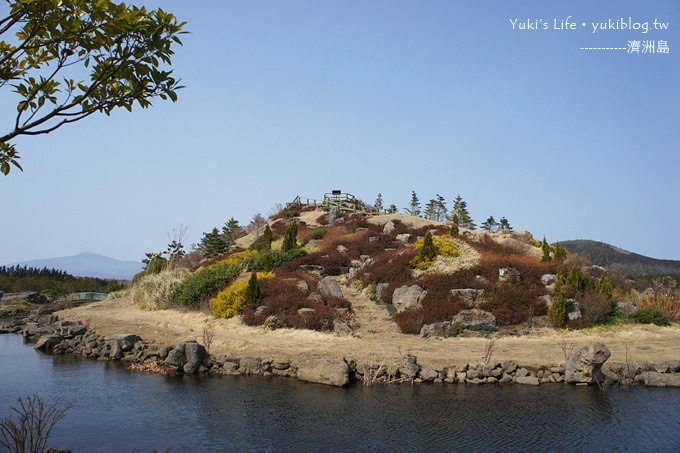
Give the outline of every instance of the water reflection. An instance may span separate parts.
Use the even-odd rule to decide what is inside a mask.
[[[605,394],[592,388],[561,385],[528,386],[508,385],[414,385],[362,387],[340,389],[279,378],[249,377],[202,378],[189,376],[171,377],[132,374],[115,364],[40,354],[23,345],[20,336],[0,335],[0,383],[0,416],[5,416],[17,396],[34,393],[50,398],[59,397],[77,407],[56,427],[52,445],[79,451],[148,451],[170,448],[174,451],[215,451],[234,450],[257,451],[334,451],[511,450],[671,450],[680,446],[680,390],[634,388],[630,390],[610,388]]]

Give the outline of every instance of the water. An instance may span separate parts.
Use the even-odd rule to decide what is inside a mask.
[[[57,397],[75,406],[54,430],[49,445],[81,452],[200,451],[450,451],[470,450],[669,451],[680,448],[680,389],[611,388],[604,393],[592,388],[560,385],[529,386],[507,385],[470,386],[460,385],[414,385],[337,388],[299,382],[291,379],[256,377],[170,377],[134,374],[115,364],[82,360],[67,356],[50,356],[35,351],[17,335],[0,335],[0,418],[7,416],[17,397],[35,393],[51,401]]]

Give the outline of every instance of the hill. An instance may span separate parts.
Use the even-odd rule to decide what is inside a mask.
[[[587,240],[570,240],[558,242],[570,252],[579,254],[587,258],[595,264],[606,268],[610,270],[633,276],[670,275],[676,275],[680,276],[680,261],[655,259],[624,250],[602,242]]]
[[[71,256],[32,260],[8,264],[42,268],[55,269],[62,270],[74,276],[83,277],[91,277],[104,279],[127,280],[131,280],[134,275],[142,270],[143,266],[141,262],[119,260],[90,252],[84,252],[79,254]]]

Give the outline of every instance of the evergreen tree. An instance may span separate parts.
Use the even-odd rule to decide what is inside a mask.
[[[257,274],[254,270],[251,274],[244,294],[245,304],[253,304],[257,302],[260,298],[260,290],[257,277]]]
[[[390,214],[396,214],[398,211],[398,209],[396,205],[395,204],[391,204],[388,209],[387,212]]]
[[[219,230],[215,227],[210,233],[204,233],[202,240],[201,238],[200,248],[205,258],[212,258],[226,253],[229,247],[220,234]]]
[[[506,217],[502,217],[499,222],[498,226],[498,230],[503,231],[511,231],[514,229],[510,226],[509,222]]]
[[[476,226],[471,217],[467,208],[467,203],[458,194],[454,201],[452,211],[452,215],[456,215],[458,218],[458,223],[459,227],[467,228],[473,230],[477,227]]]
[[[411,216],[421,216],[421,207],[419,199],[415,191],[412,191],[411,200],[409,206],[406,208],[404,208],[405,213]]]
[[[264,246],[266,250],[271,250],[271,246],[273,239],[272,232],[270,227],[269,224],[266,224],[263,234],[263,239],[262,239]]]
[[[457,215],[453,213],[452,217],[452,221],[450,233],[451,236],[458,236],[459,234],[459,220]]]
[[[383,197],[381,193],[378,193],[378,194],[373,206],[375,210],[380,212],[381,211],[384,209],[383,202]]]
[[[297,222],[291,222],[286,229],[284,233],[284,237],[281,249],[283,253],[293,249],[297,247]]]
[[[613,295],[611,281],[608,274],[604,273],[601,277],[599,281],[599,292],[606,297],[607,300],[611,302],[613,299]]]
[[[495,220],[493,216],[490,216],[481,226],[483,230],[487,231],[488,233],[492,233],[496,232],[498,228],[498,224]]]
[[[544,262],[551,262],[552,260],[550,253],[551,252],[551,248],[546,239],[545,235],[541,243],[542,255],[541,261]]]
[[[437,250],[434,244],[431,232],[428,230],[424,237],[423,244],[419,252],[417,260],[421,263],[426,263],[430,262],[434,260],[437,254]]]
[[[446,220],[448,212],[446,205],[445,198],[437,193],[436,195],[436,220],[442,222]]]
[[[425,218],[429,220],[436,220],[437,218],[437,202],[435,199],[431,199],[426,205],[423,213]]]
[[[563,286],[564,284],[564,278],[561,271],[557,271],[556,281],[553,292],[553,300],[548,312],[548,316],[552,326],[561,328],[566,326],[567,321],[566,298]]]
[[[168,244],[168,247],[165,253],[171,263],[187,254],[184,250],[184,245],[180,241],[174,240]]]
[[[224,225],[222,228],[222,235],[229,248],[234,244],[236,239],[239,237],[242,230],[237,219],[231,217]]]
[[[567,256],[567,251],[564,247],[559,244],[556,243],[553,247],[553,260],[556,261],[563,261]]]

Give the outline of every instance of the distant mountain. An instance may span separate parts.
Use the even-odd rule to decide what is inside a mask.
[[[9,264],[12,265],[25,265],[30,267],[41,268],[45,267],[62,270],[72,275],[82,277],[93,277],[105,279],[127,280],[131,280],[134,275],[143,269],[143,264],[140,262],[119,260],[90,252],[85,252],[71,256],[25,261]]]
[[[680,276],[680,261],[655,259],[624,250],[608,244],[601,242],[589,240],[571,240],[558,242],[570,252],[579,254],[587,258],[595,264],[624,274],[633,276],[656,275],[676,275]]]

